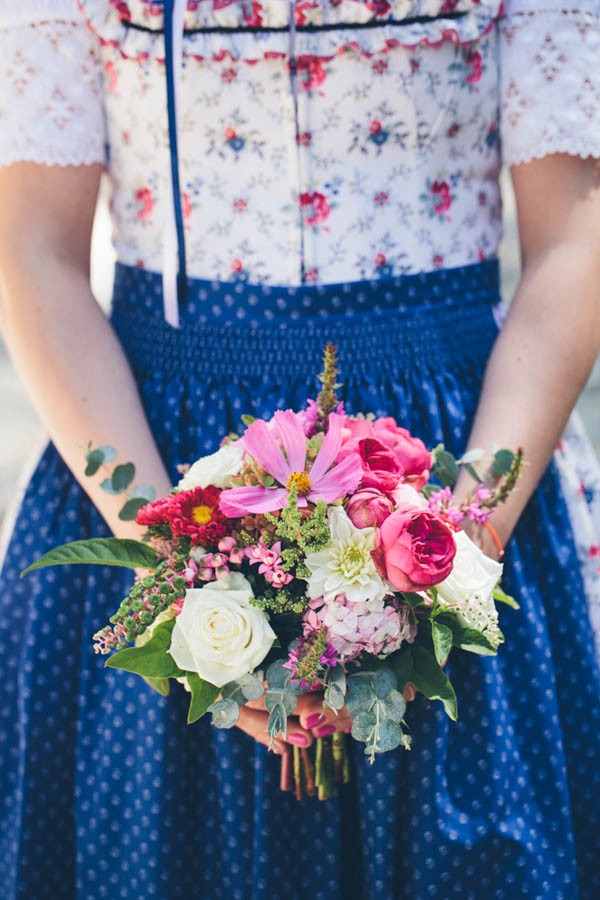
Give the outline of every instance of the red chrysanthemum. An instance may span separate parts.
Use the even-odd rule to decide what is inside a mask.
[[[229,533],[228,521],[219,508],[219,498],[222,491],[212,486],[205,488],[197,487],[191,490],[181,492],[172,496],[169,512],[169,522],[175,536],[189,536],[193,544],[198,544],[206,546],[217,544],[218,540]]]
[[[173,495],[168,495],[143,506],[139,511],[135,519],[136,523],[145,526],[169,525],[171,521],[171,505],[174,498]]]

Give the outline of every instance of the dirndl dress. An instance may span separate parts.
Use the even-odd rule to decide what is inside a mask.
[[[500,611],[506,643],[495,658],[454,652],[448,665],[459,701],[459,722],[451,724],[439,706],[419,698],[406,711],[414,751],[394,751],[369,766],[358,745],[353,748],[352,779],[331,801],[297,800],[279,790],[279,760],[238,730],[220,732],[203,720],[188,728],[183,690],[162,698],[129,674],[105,669],[92,650],[90,636],[104,625],[131,583],[129,573],[98,567],[46,568],[20,581],[18,573],[38,555],[60,543],[108,533],[102,519],[50,444],[29,481],[0,574],[0,897],[42,898],[144,897],[267,900],[278,898],[467,898],[592,900],[600,891],[599,792],[600,675],[594,653],[581,566],[559,475],[552,463],[528,506],[506,551],[504,583],[522,607]],[[130,263],[117,263],[111,319],[134,373],[157,444],[174,481],[178,464],[215,450],[224,434],[239,428],[242,413],[269,417],[277,408],[300,407],[315,391],[323,344],[332,340],[339,349],[346,409],[392,416],[432,447],[442,440],[455,453],[463,451],[475,411],[485,365],[498,331],[494,311],[500,299],[496,258],[428,270],[292,287],[242,280],[188,277],[178,306],[179,329],[165,322],[162,274]]]

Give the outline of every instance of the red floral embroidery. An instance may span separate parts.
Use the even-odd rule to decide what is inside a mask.
[[[306,90],[313,90],[321,86],[326,81],[326,70],[322,59],[314,56],[306,55],[300,55],[296,61],[296,67],[301,87]]]
[[[330,214],[331,209],[328,201],[325,195],[319,192],[305,192],[299,195],[299,202],[301,206],[305,211],[305,223],[310,226],[316,226],[326,221]]]
[[[152,214],[154,204],[151,190],[147,187],[137,189],[135,196],[135,200],[138,205],[137,214],[136,212],[137,218],[143,220],[148,218]]]
[[[441,215],[448,211],[451,207],[452,199],[450,188],[447,182],[435,180],[431,186],[431,192],[434,202],[434,209],[437,214]]]

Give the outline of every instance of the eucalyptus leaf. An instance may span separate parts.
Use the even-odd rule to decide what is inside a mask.
[[[285,739],[287,732],[287,717],[285,707],[280,704],[275,704],[269,711],[269,716],[267,728],[269,735],[274,739],[281,731],[281,733]]]
[[[377,738],[378,752],[388,752],[394,750],[402,743],[403,735],[402,729],[398,723],[390,719],[384,719],[379,724]]]
[[[260,699],[264,693],[264,686],[262,680],[252,675],[248,674],[225,685],[220,692],[223,699],[232,699],[241,706],[247,702]]]
[[[114,490],[118,493],[125,491],[129,486],[135,476],[135,467],[133,463],[130,462],[117,466],[112,473],[112,485]]]
[[[464,467],[471,477],[480,484],[484,483],[483,479],[471,463],[464,463]]]
[[[508,474],[515,460],[515,454],[511,451],[507,449],[500,449],[495,452],[491,466],[491,471],[494,476],[499,478]]]
[[[212,704],[208,709],[211,714],[211,724],[220,729],[228,729],[234,726],[238,722],[240,711],[240,706],[234,699],[222,699]]]
[[[86,462],[87,464],[84,473],[85,475],[90,477],[96,474],[98,470],[103,463],[105,458],[102,450],[99,448],[86,453]]]
[[[361,711],[353,718],[352,729],[352,736],[355,740],[363,742],[368,742],[372,739],[373,733],[377,725],[377,721],[376,717],[373,713],[366,711]]]
[[[153,501],[156,496],[156,490],[152,484],[148,483],[143,483],[132,488],[129,493],[129,497],[132,499],[143,499],[148,503]]]
[[[266,693],[265,698],[265,708],[270,712],[277,707],[284,709],[286,715],[289,716],[293,714],[296,708],[298,699],[297,694],[282,690],[273,690],[269,689]]]
[[[203,716],[215,701],[219,694],[219,688],[207,682],[196,673],[192,672],[185,673],[191,692],[191,697],[187,720],[187,724],[192,724]]]
[[[413,668],[411,675],[411,680],[414,684],[417,691],[421,692],[429,699],[440,699],[447,714],[454,722],[457,718],[457,704],[455,692],[449,680],[440,667],[433,653],[417,643],[412,646]]]
[[[407,705],[406,700],[399,691],[394,689],[389,692],[387,696],[377,701],[381,716],[399,723],[403,720]]]
[[[346,698],[344,693],[337,684],[331,684],[325,687],[323,704],[324,708],[330,708],[336,711],[340,710],[344,707]]]
[[[284,667],[285,659],[278,659],[269,666],[266,673],[266,677],[268,688],[293,690],[294,688],[290,681],[290,671]]]
[[[153,549],[145,543],[130,539],[111,538],[95,538],[71,542],[55,548],[44,555],[21,573],[21,577],[33,570],[49,566],[68,564],[95,564],[119,566],[134,568],[153,569],[159,564],[159,558]]]
[[[346,704],[349,714],[353,718],[362,711],[370,710],[376,701],[377,696],[373,685],[368,682],[361,682],[355,674],[348,678],[348,693],[346,699]]]
[[[126,521],[134,521],[141,508],[147,504],[146,498],[132,498],[127,500],[119,513],[119,519]]]
[[[449,627],[434,619],[431,621],[432,631],[432,637],[435,656],[438,663],[443,666],[449,654],[453,644],[453,632]]]
[[[477,462],[481,460],[485,454],[484,450],[480,448],[473,448],[465,453],[457,462],[464,465],[464,464]]]
[[[140,646],[127,648],[117,652],[108,658],[105,665],[110,668],[119,669],[152,678],[164,678],[181,676],[183,674],[168,651],[170,646],[172,633],[175,623],[174,619],[162,623],[155,628],[149,641]]]
[[[111,462],[116,456],[116,451],[114,447],[107,445],[101,445],[98,449],[103,455],[103,461],[106,463]]]
[[[112,477],[107,477],[101,482],[100,487],[107,493],[113,495],[117,495],[121,492],[114,489],[112,482]]]
[[[388,668],[382,668],[373,672],[373,680],[376,696],[380,699],[385,697],[392,690],[397,688],[397,679],[393,672]]]
[[[458,477],[459,469],[455,457],[441,445],[434,450],[434,463],[433,470],[436,476],[443,487],[453,487]]]

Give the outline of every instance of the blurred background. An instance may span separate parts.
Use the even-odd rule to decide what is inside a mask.
[[[0,337],[0,522],[6,512],[11,499],[15,496],[24,471],[29,468],[44,442],[43,429],[10,361]],[[110,225],[107,209],[105,190],[98,207],[93,239],[92,280],[95,295],[104,307],[108,307],[110,295],[114,257],[110,241]],[[508,299],[512,296],[519,276],[519,257],[513,196],[507,174],[504,173],[502,188],[504,203],[505,231],[501,252],[503,295]],[[600,455],[600,366],[599,362],[579,402],[578,406],[597,451]]]

